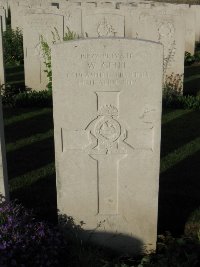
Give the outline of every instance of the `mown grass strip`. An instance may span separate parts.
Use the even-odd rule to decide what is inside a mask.
[[[162,117],[162,125],[163,125],[180,117],[184,116],[184,115],[193,112],[190,110],[169,110],[165,113],[166,112],[163,112]]]
[[[175,165],[179,163],[188,157],[191,156],[197,152],[200,151],[200,137],[198,137],[190,142],[170,153],[161,159],[160,173],[162,173],[173,167]]]
[[[23,139],[17,140],[17,142],[11,143],[6,144],[6,152],[10,152],[21,148],[25,146],[27,146],[36,142],[44,140],[50,137],[53,137],[53,131],[52,129],[47,132],[43,133],[39,133]]]
[[[193,75],[184,79],[184,83],[186,83],[193,80],[200,79],[200,74],[196,75]]]
[[[21,176],[16,177],[10,180],[9,182],[10,192],[12,192],[21,188],[23,188],[31,185],[39,180],[40,180],[54,174],[55,172],[55,166],[54,162],[51,163],[46,165],[41,168],[35,170],[27,173]]]
[[[6,118],[6,112],[3,114],[5,114],[4,117],[4,122],[5,126],[25,120],[38,116],[44,114],[48,114],[53,111],[51,110],[53,109],[45,108],[43,109],[38,109],[34,111],[32,111],[22,114],[8,118]]]

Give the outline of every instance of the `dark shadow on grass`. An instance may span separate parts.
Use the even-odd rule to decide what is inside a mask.
[[[55,159],[54,154],[54,141],[53,136],[52,138],[48,138],[41,141],[35,142],[27,146],[21,148],[17,150],[11,151],[7,153],[7,158],[8,174],[9,180],[10,180],[15,177],[25,174],[39,168],[41,168],[46,165],[52,162],[54,162]]]
[[[200,150],[194,154],[160,175],[159,203],[158,231],[159,235],[160,234],[167,230],[171,232],[172,234],[177,235],[183,234],[185,224],[191,212],[198,208],[200,205]]]
[[[167,114],[175,112],[174,111],[174,109],[166,108],[162,110],[162,115],[166,115]]]
[[[134,256],[135,260],[140,255],[144,253],[144,245],[142,241],[138,238],[129,235],[115,232],[111,232],[102,230],[94,226],[94,229],[88,230],[83,229],[88,226],[82,220],[82,223],[76,224],[72,216],[65,215],[59,214],[58,218],[59,224],[65,235],[70,245],[70,249],[68,261],[69,266],[77,267],[96,266],[102,266],[101,259],[105,259],[114,264],[108,266],[122,266],[127,260],[128,267],[130,263],[134,264],[131,260],[131,256]],[[124,262],[120,264],[120,258]]]
[[[42,109],[36,108],[13,108],[6,106],[3,107],[4,120],[6,120],[16,116],[19,116],[24,114],[31,113],[35,111],[37,112],[38,111]]]
[[[27,208],[31,208],[38,219],[48,221],[53,223],[57,223],[57,210],[56,189],[56,181],[55,174],[53,174],[42,178],[29,186],[25,186],[17,190],[13,191],[10,195],[11,199],[17,199]]]
[[[15,142],[20,139],[23,139],[39,133],[44,133],[51,129],[53,129],[53,119],[52,114],[50,111],[49,113],[41,114],[35,116],[21,121],[10,124],[5,127],[5,137],[6,143]]]
[[[184,71],[184,78],[187,78],[195,75],[199,75],[200,73],[200,65],[194,65],[192,66],[185,66]]]
[[[16,67],[16,65],[8,66],[5,67],[5,71],[7,76],[11,75],[10,74],[19,72],[24,71],[24,66],[22,63],[21,65],[17,65]]]
[[[192,112],[184,115],[167,123],[166,123],[162,126],[161,145],[161,158],[172,152],[176,149],[180,148],[181,147],[185,144],[199,137],[200,137],[200,112],[198,111],[194,111]]]
[[[191,95],[196,96],[200,94],[200,77],[194,77],[194,78],[185,82],[184,85],[183,91],[184,95]]]

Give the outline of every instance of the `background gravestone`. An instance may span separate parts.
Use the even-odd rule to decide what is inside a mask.
[[[8,1],[6,0],[0,0],[0,8],[4,8],[5,9],[6,17],[8,17]]]
[[[78,36],[82,37],[82,22],[81,20],[82,16],[81,9],[78,7],[69,7],[71,8],[67,8],[63,9],[64,13],[64,30],[67,31],[67,29],[68,29],[74,33]]]
[[[6,10],[0,7],[0,15],[2,18],[2,28],[4,32],[6,29]]]
[[[125,30],[125,19],[124,17],[119,10],[112,9],[106,8],[94,8],[92,9],[84,9],[82,15],[83,32],[84,36],[89,37],[124,37],[125,35],[124,28]]]
[[[6,158],[5,140],[4,135],[4,126],[3,117],[2,102],[1,95],[0,97],[0,194],[4,196],[8,199],[9,198],[8,183],[7,167]]]
[[[7,197],[8,199],[8,179],[7,172],[6,155],[5,148],[4,129],[3,116],[2,105],[1,94],[0,96],[0,194]],[[3,52],[2,37],[2,32],[1,15],[0,17],[0,86],[5,83],[4,68]]]
[[[127,14],[126,21],[126,37],[132,38],[136,38],[154,41],[162,43],[164,47],[164,76],[170,76],[172,73],[182,75],[183,80],[184,66],[185,40],[185,30],[181,15],[176,15],[167,13],[165,16],[165,14],[159,15],[160,12],[157,12],[153,9],[145,8],[147,9],[141,8],[137,9],[135,8],[129,10],[129,17]]]
[[[3,84],[5,84],[5,77],[4,64],[3,51],[3,47],[2,32],[2,18],[0,15],[0,87]]]
[[[56,14],[39,13],[37,14],[27,14],[25,21],[26,22],[23,31],[24,53],[25,83],[27,87],[37,90],[45,90],[48,82],[47,75],[44,71],[46,68],[44,64],[44,59],[42,54],[41,43],[41,36],[45,39],[51,47],[53,40],[53,33],[57,37],[56,30],[62,41],[64,32],[64,17]]]
[[[52,47],[53,95],[54,129],[57,180],[57,194],[58,208],[62,214],[72,216],[77,224],[83,221],[83,238],[122,252],[140,253],[144,244],[148,250],[155,249],[157,230],[157,217],[160,147],[161,105],[162,100],[163,48],[161,44],[139,40],[119,38],[99,39],[94,38],[57,44]]]
[[[195,41],[199,42],[200,40],[200,5],[193,5],[189,8],[195,12]]]

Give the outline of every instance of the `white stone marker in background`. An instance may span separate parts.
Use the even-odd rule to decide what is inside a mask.
[[[0,9],[2,6],[5,10],[7,18],[8,16],[8,7],[9,5],[7,0],[0,0]]]
[[[64,32],[67,32],[67,28],[68,29],[72,32],[76,34],[77,36],[82,37],[82,11],[80,7],[72,7],[74,6],[70,7],[65,9],[63,9],[64,15]]]
[[[170,76],[172,73],[182,75],[183,80],[184,66],[185,40],[185,29],[184,24],[182,18],[180,14],[175,15],[173,14],[164,14],[160,15],[160,13],[155,11],[155,9],[133,8],[135,9],[129,9],[129,15],[126,16],[126,37],[142,39],[149,40],[162,43],[164,47],[164,76]]]
[[[9,198],[8,180],[7,170],[6,153],[5,145],[4,130],[3,112],[2,108],[2,104],[1,95],[0,97],[0,194],[7,198],[8,200]]]
[[[7,199],[9,198],[8,187],[8,178],[7,171],[6,156],[5,143],[4,134],[4,130],[3,113],[2,108],[1,93],[0,95],[0,195],[2,195],[6,197]],[[4,66],[3,53],[2,36],[2,32],[1,15],[0,17],[0,86],[5,83]]]
[[[82,14],[82,19],[83,35],[87,37],[124,37],[125,35],[125,18],[124,16],[119,10],[110,8],[94,8],[88,9],[84,8]]]
[[[192,10],[195,12],[195,41],[199,42],[200,40],[200,5],[191,5],[190,8]]]
[[[2,18],[2,27],[3,31],[6,31],[6,10],[5,9],[0,7],[0,15]]]
[[[147,250],[154,249],[156,245],[159,174],[161,113],[163,65],[163,45],[153,42],[141,40],[118,38],[93,38],[84,40],[70,41],[52,46],[53,96],[54,128],[56,164],[58,208],[62,214],[72,216],[77,224],[83,221],[83,238],[118,251],[138,254],[145,244]]]
[[[41,47],[41,36],[45,39],[51,47],[53,40],[53,33],[57,36],[56,31],[57,31],[61,40],[63,39],[64,23],[64,17],[60,15],[43,13],[39,13],[37,14],[28,14],[25,19],[26,25],[25,23],[23,31],[24,53],[24,60],[25,78],[25,82],[26,86],[36,90],[45,90],[48,82],[47,75],[44,71],[46,68],[44,64],[44,59],[42,54],[43,54]]]
[[[5,77],[4,64],[3,51],[3,47],[2,32],[3,34],[2,29],[2,18],[0,15],[0,87],[3,84],[5,84]]]

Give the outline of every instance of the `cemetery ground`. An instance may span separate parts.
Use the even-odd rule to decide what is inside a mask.
[[[11,199],[18,199],[25,207],[33,209],[34,213],[38,219],[46,220],[52,223],[56,223],[56,193],[55,176],[54,153],[53,125],[52,108],[4,108],[5,133],[7,156],[8,171]],[[200,153],[200,115],[198,111],[175,109],[163,110],[162,123],[161,166],[160,177],[159,210],[158,233],[162,234],[169,230],[175,236],[181,236],[184,232],[185,225],[187,225],[187,232],[192,231],[195,223],[199,226],[200,215],[199,208],[199,190],[200,186],[199,175],[200,167],[199,163]],[[78,257],[80,261],[77,266],[105,266],[103,265],[92,265],[97,252],[92,251],[83,247]],[[188,222],[193,211],[196,211],[196,222]],[[83,259],[87,254],[87,260]]]
[[[52,108],[14,108],[4,106],[5,134],[9,182],[11,199],[17,199],[27,208],[32,209],[37,220],[43,220],[55,224],[57,221],[56,186],[54,150],[53,125]],[[175,237],[180,237],[185,233],[191,235],[199,228],[200,219],[199,200],[199,194],[200,184],[199,175],[200,167],[199,163],[200,153],[200,115],[199,110],[177,109],[163,109],[162,124],[161,160],[160,177],[159,202],[158,225],[158,235],[165,234],[167,230]],[[119,258],[110,252],[101,250],[81,243],[78,240],[74,245],[70,247],[70,251],[67,257],[68,262],[65,266],[88,266],[103,267],[138,266],[138,261],[130,258]],[[184,266],[176,264],[177,258],[181,257],[181,260],[188,262],[188,266],[199,266],[190,263],[194,260],[189,259],[185,260],[178,243],[174,245],[172,237],[166,237],[168,243],[173,244],[164,256],[164,260],[175,263],[167,266]],[[165,265],[147,264],[144,259],[144,264],[140,266],[163,266]],[[175,250],[174,254],[169,260],[169,250]],[[192,253],[198,257],[198,252],[193,248]],[[183,241],[183,239],[177,239]]]
[[[27,207],[33,209],[36,214],[42,219],[47,219],[52,222],[56,222],[56,195],[55,176],[54,153],[53,124],[52,108],[43,108],[25,109],[21,108],[9,109],[4,109],[5,131],[8,170],[11,198],[13,199],[17,198]],[[198,209],[199,201],[199,189],[200,185],[199,176],[200,167],[198,163],[200,155],[200,116],[199,111],[173,109],[163,110],[162,123],[161,162],[160,177],[159,214],[158,231],[159,234],[163,233],[168,230],[175,236],[183,234],[185,224],[193,211]]]
[[[163,108],[162,123],[161,160],[159,194],[158,227],[159,240],[157,254],[147,257],[136,259],[124,256],[119,258],[110,251],[104,250],[82,243],[79,239],[75,239],[67,248],[66,257],[62,266],[79,267],[125,267],[129,266],[136,267],[161,267],[198,267],[200,251],[199,240],[196,239],[200,223],[200,199],[199,195],[200,185],[199,175],[200,167],[199,163],[200,153],[200,110],[169,108]],[[56,183],[54,149],[53,124],[53,111],[51,107],[30,107],[22,108],[19,101],[18,106],[10,107],[4,106],[5,139],[6,143],[9,184],[11,200],[17,199],[25,207],[32,210],[36,219],[46,221],[53,224],[57,223]],[[23,65],[11,66],[6,68],[6,81],[11,87],[16,89],[24,87],[24,80]],[[185,89],[198,88],[199,76],[199,66],[188,66],[185,81]],[[68,218],[68,223],[74,230],[75,238],[78,227],[74,225],[72,218]],[[193,95],[200,94],[194,90]],[[186,237],[181,237],[184,233]]]

